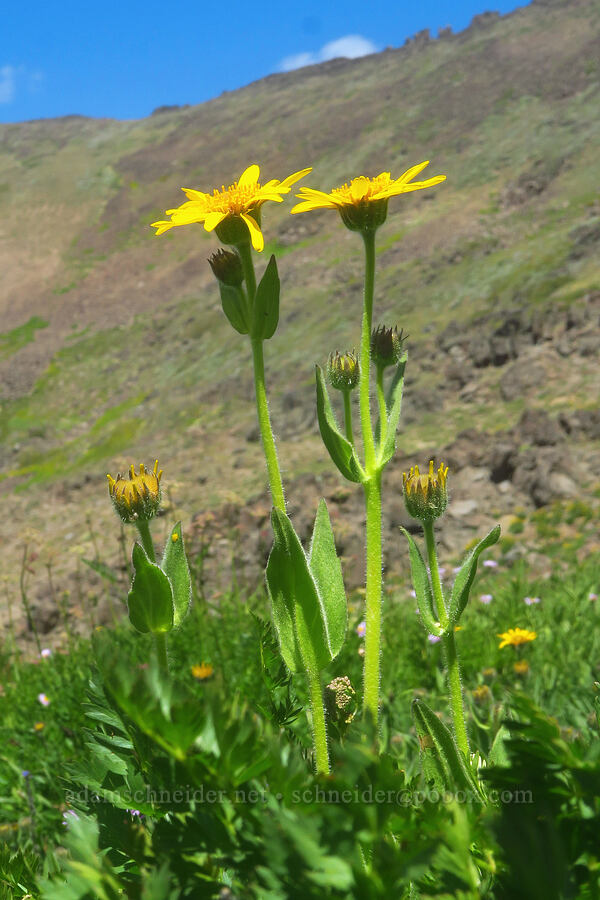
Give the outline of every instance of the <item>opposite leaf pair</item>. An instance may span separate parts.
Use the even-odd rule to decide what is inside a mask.
[[[162,560],[159,565],[151,561],[141,544],[135,543],[132,554],[134,577],[128,596],[128,608],[130,621],[139,632],[158,634],[169,632],[180,625],[188,611],[191,600],[191,579],[183,542],[180,521],[174,527],[167,540]]]

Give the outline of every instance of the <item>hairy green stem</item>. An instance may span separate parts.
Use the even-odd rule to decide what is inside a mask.
[[[345,435],[348,441],[354,446],[353,428],[352,421],[352,414],[350,390],[344,390],[343,392],[345,431]]]
[[[159,668],[163,673],[168,674],[169,670],[167,651],[167,637],[165,632],[154,633],[155,647]]]
[[[169,670],[167,652],[167,638],[166,633],[162,632],[158,633],[153,634],[158,664],[159,668],[163,673],[168,674]],[[147,520],[138,519],[136,523],[140,536],[143,547],[149,560],[154,563],[156,562],[154,546],[150,532],[149,524]]]
[[[387,409],[383,381],[384,369],[378,365],[377,370],[376,382],[378,403],[379,407],[379,415],[380,431],[379,448],[383,448],[385,444],[387,432]]]
[[[447,668],[450,704],[456,741],[459,748],[468,761],[470,753],[464,711],[459,664],[454,631],[450,632],[442,636],[442,640]],[[441,585],[435,540],[433,520],[424,522],[424,530],[434,598],[439,620],[444,628],[449,628],[449,619],[444,600]]]
[[[136,523],[140,536],[142,544],[148,558],[152,562],[156,562],[154,547],[150,532],[148,521],[140,519],[137,519]]]
[[[365,641],[363,709],[370,712],[374,722],[377,723],[379,706],[381,625],[382,587],[382,535],[381,512],[381,471],[377,471],[364,485],[366,505],[366,538],[367,548],[366,571],[366,609],[365,618],[366,628]]]
[[[361,336],[359,390],[359,404],[365,456],[365,469],[369,475],[373,474],[375,463],[375,446],[371,420],[370,399],[370,352],[375,274],[375,232],[366,230],[363,234],[365,253],[364,303]]]
[[[285,513],[286,509],[282,481],[278,461],[275,443],[270,420],[265,384],[263,348],[261,340],[252,340],[255,392],[259,425],[267,466],[269,481],[273,504],[276,508]]]
[[[265,383],[263,341],[251,338],[253,361],[255,392],[258,420],[267,467],[269,482],[273,505],[280,510],[285,513],[286,509],[281,475],[269,413]],[[256,294],[256,279],[251,247],[249,241],[237,246],[242,264],[249,307],[251,318]]]
[[[329,774],[330,770],[327,743],[327,737],[324,704],[319,672],[315,669],[306,671],[309,687],[311,706],[316,769],[317,773]]]

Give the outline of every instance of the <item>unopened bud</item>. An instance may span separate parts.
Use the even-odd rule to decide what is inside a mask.
[[[234,251],[225,250],[221,248],[214,253],[209,257],[208,261],[216,278],[222,283],[232,287],[240,287],[244,279],[242,263],[238,253]]]
[[[327,373],[331,386],[336,389],[344,391],[354,389],[358,383],[359,379],[360,371],[358,360],[355,351],[341,354],[337,351],[329,355],[327,367]]]
[[[404,499],[407,510],[412,517],[423,522],[431,521],[442,516],[447,506],[448,498],[446,484],[448,468],[441,464],[435,473],[432,459],[429,464],[429,472],[425,475],[420,474],[418,466],[411,467],[409,473],[403,472]]]
[[[140,520],[148,521],[155,516],[160,506],[161,497],[160,484],[162,470],[158,471],[158,460],[156,460],[153,471],[147,472],[143,463],[140,464],[139,474],[135,474],[135,466],[131,465],[128,479],[118,474],[116,480],[108,474],[109,492],[116,510],[124,523],[131,523]]]
[[[403,353],[403,348],[406,338],[403,334],[403,329],[399,333],[397,327],[391,328],[387,328],[380,324],[372,333],[371,338],[371,355],[373,362],[377,367],[382,369],[399,363]]]

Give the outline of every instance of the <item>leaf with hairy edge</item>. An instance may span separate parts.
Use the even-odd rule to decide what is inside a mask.
[[[174,626],[178,627],[186,616],[190,606],[192,594],[191,578],[182,535],[181,522],[177,522],[167,540],[161,565],[171,584],[174,602]]]
[[[459,750],[450,731],[422,700],[414,700],[412,704],[412,714],[419,742],[423,772],[427,782],[433,782],[433,786],[437,791],[452,790],[459,790],[468,792],[472,799],[483,799],[483,795],[462,754]]]
[[[173,628],[174,614],[173,593],[169,579],[158,565],[150,561],[141,545],[135,542],[132,554],[134,573],[133,583],[128,595],[129,618],[134,627],[141,633],[160,633],[169,631]]]
[[[394,454],[396,446],[396,435],[400,419],[404,381],[404,375],[407,358],[407,354],[405,353],[398,364],[398,366],[391,384],[387,399],[388,418],[387,421],[386,442],[381,450],[380,461],[380,465],[384,465],[391,460]]]
[[[277,327],[279,314],[280,283],[275,256],[271,255],[268,265],[257,288],[254,303],[252,330],[252,337],[256,340],[271,339]]]
[[[249,334],[250,328],[246,298],[241,288],[224,284],[219,281],[219,285],[222,307],[224,312],[228,320],[234,329],[241,334]]]
[[[319,594],[322,600],[322,606],[325,617],[332,659],[337,656],[344,642],[347,626],[347,605],[341,565],[336,550],[334,537],[325,500],[321,498],[314,525],[309,556],[309,566]]]
[[[316,368],[317,412],[320,431],[324,443],[333,461],[343,476],[352,482],[358,483],[363,480],[359,461],[351,444],[339,431],[334,412],[329,398],[324,375],[322,370],[317,364]]]
[[[436,616],[432,591],[427,570],[419,549],[409,532],[405,528],[399,527],[409,543],[409,556],[412,579],[421,618],[428,633],[438,636],[443,634],[444,630]]]
[[[278,634],[284,660],[292,672],[302,670],[319,671],[327,665],[332,657],[322,602],[310,571],[306,555],[288,517],[278,509],[273,508],[271,518],[275,541],[268,561],[266,573],[267,585],[272,605],[273,617]]]
[[[470,590],[476,574],[478,559],[482,551],[496,543],[499,539],[501,530],[500,525],[496,525],[473,549],[464,560],[456,577],[451,593],[449,615],[452,626],[457,624],[468,602]]]

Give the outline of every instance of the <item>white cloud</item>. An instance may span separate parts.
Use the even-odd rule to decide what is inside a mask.
[[[340,57],[351,58],[356,58],[377,52],[378,48],[369,40],[360,35],[347,35],[326,44],[315,52],[303,52],[284,58],[279,65],[279,71],[289,71]]]
[[[0,67],[0,104],[9,104],[13,102],[16,96],[18,87],[20,93],[24,90],[29,94],[38,92],[43,89],[44,73],[38,70],[31,70],[23,65],[15,66],[8,64]]]
[[[0,104],[11,103],[15,95],[15,84],[16,68],[10,65],[7,65],[0,67]]]

